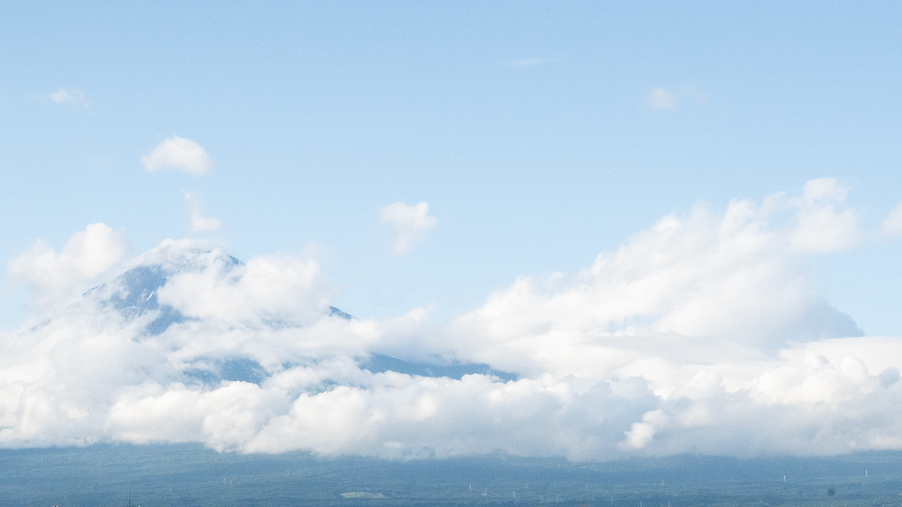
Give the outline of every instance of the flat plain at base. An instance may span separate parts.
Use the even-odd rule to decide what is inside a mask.
[[[384,499],[388,497],[380,493],[362,492],[347,492],[345,493],[341,493],[341,497],[348,499]]]
[[[647,506],[669,505],[673,507],[753,505],[790,506],[830,506],[899,505],[902,488],[902,452],[865,453],[829,458],[762,458],[746,459],[690,456],[597,463],[576,463],[554,458],[520,458],[500,455],[408,461],[388,461],[363,457],[321,458],[298,452],[275,455],[250,455],[219,453],[194,444],[158,445],[103,444],[80,448],[0,450],[0,506],[58,505],[62,507],[99,506],[120,507],[130,501],[144,507],[169,506],[222,506],[226,507],[342,505],[367,506],[554,505]]]

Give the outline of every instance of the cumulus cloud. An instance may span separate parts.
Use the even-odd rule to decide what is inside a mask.
[[[30,252],[24,253],[10,260],[7,265],[7,272],[10,277],[27,282],[39,302],[46,302],[61,294],[68,294],[70,289],[78,289],[83,283],[95,279],[116,265],[128,251],[128,244],[123,234],[115,232],[106,224],[96,223],[88,226],[73,236],[59,253],[46,241],[40,240],[34,245]]]
[[[192,232],[214,231],[220,229],[222,225],[221,221],[211,218],[206,218],[203,216],[200,198],[195,192],[186,191],[184,194],[187,210],[190,217],[191,224],[190,228]]]
[[[823,224],[802,219],[824,207],[843,224],[845,190],[831,180],[814,180],[795,198],[780,193],[757,202],[736,199],[721,211],[698,205],[686,216],[666,216],[573,276],[523,277],[491,295],[483,306],[444,324],[431,324],[426,308],[390,320],[347,319],[328,308],[330,289],[321,281],[317,261],[301,256],[263,256],[240,262],[219,249],[188,241],[168,241],[129,262],[127,272],[26,328],[0,337],[0,446],[85,444],[98,441],[157,442],[200,442],[220,451],[277,452],[300,449],[323,455],[358,454],[392,458],[475,455],[493,452],[600,460],[636,455],[709,454],[829,454],[878,449],[902,449],[902,421],[895,412],[902,401],[899,338],[863,337],[852,319],[826,303],[804,260],[847,242],[819,232]],[[369,359],[382,353],[404,360],[483,365],[478,371],[453,377],[415,375],[372,366]],[[517,377],[506,381],[491,371],[508,371]],[[800,247],[799,227],[816,231],[805,235]]]
[[[396,254],[401,255],[406,254],[409,250],[411,241],[420,237],[436,225],[437,219],[433,216],[428,215],[428,204],[424,202],[414,205],[408,205],[402,202],[397,202],[381,208],[379,214],[381,222],[394,225],[396,232],[396,240],[394,244],[394,250]]]
[[[213,162],[205,150],[195,142],[178,136],[174,136],[165,140],[155,147],[149,155],[142,155],[142,161],[146,170],[150,172],[154,172],[163,169],[170,169],[179,170],[199,175],[213,171]]]
[[[59,88],[61,89],[46,96],[50,101],[59,104],[63,104],[84,109],[90,109],[92,105],[90,101],[82,90],[78,89],[73,89]]]
[[[615,253],[599,255],[591,267],[571,279],[523,277],[508,289],[493,293],[483,308],[461,318],[458,324],[479,343],[504,343],[504,351],[521,367],[533,358],[537,372],[550,367],[543,362],[563,355],[572,344],[577,343],[569,369],[599,370],[601,364],[617,364],[617,356],[601,347],[596,354],[585,355],[584,336],[591,336],[599,344],[616,343],[641,334],[640,344],[680,343],[683,337],[692,336],[693,349],[718,354],[722,347],[767,350],[795,341],[860,334],[852,319],[832,308],[817,291],[799,256],[809,252],[821,253],[846,244],[857,232],[847,226],[846,210],[837,211],[834,200],[824,205],[813,189],[824,187],[836,190],[828,181],[806,186],[808,198],[790,199],[779,193],[759,205],[749,201],[732,201],[722,214],[698,204],[687,217],[665,216],[650,229],[635,235]],[[823,233],[831,218],[838,221],[844,234]],[[778,212],[789,209],[796,215],[787,221]],[[804,219],[813,214],[823,220],[812,224]],[[504,361],[499,357],[484,357],[493,361]],[[678,354],[681,345],[670,351]]]

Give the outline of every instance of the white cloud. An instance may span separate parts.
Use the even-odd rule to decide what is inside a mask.
[[[655,87],[649,91],[646,97],[646,105],[652,109],[671,109],[675,107],[675,98],[673,94],[665,89],[660,87]]]
[[[898,236],[902,231],[902,204],[899,204],[890,212],[881,227],[881,233],[886,237]]]
[[[836,208],[844,203],[849,188],[839,185],[834,178],[821,178],[812,180],[806,183],[801,197],[791,200],[791,204],[799,209],[797,226],[792,238],[792,246],[800,250],[821,253],[851,247],[859,240],[858,219],[856,213],[849,208],[837,212]]]
[[[47,99],[58,104],[64,104],[85,109],[90,109],[92,105],[90,100],[86,96],[82,90],[62,88],[56,92],[47,95]]]
[[[401,255],[406,254],[409,250],[411,242],[424,234],[436,225],[438,219],[428,215],[428,204],[424,202],[414,205],[408,205],[402,202],[398,202],[386,206],[380,209],[379,215],[382,222],[394,225],[397,234],[394,249],[395,253]]]
[[[174,136],[165,140],[153,149],[149,155],[142,155],[142,161],[147,171],[153,172],[163,169],[175,169],[199,175],[207,173],[213,170],[212,160],[202,147],[193,141],[178,136]]]
[[[185,191],[184,195],[191,222],[191,232],[215,231],[220,229],[222,225],[221,221],[216,219],[203,217],[200,198],[195,192]]]
[[[551,368],[555,357],[573,357],[563,369],[587,372],[623,367],[634,353],[613,352],[601,344],[614,345],[633,336],[644,336],[638,343],[653,344],[679,343],[683,337],[693,337],[691,350],[705,350],[716,356],[725,350],[746,347],[767,350],[792,342],[858,333],[853,320],[829,306],[818,292],[797,257],[803,252],[821,252],[838,241],[831,236],[827,245],[811,240],[802,251],[798,247],[799,228],[792,219],[785,227],[774,227],[776,210],[770,198],[760,206],[748,201],[733,201],[721,215],[699,205],[687,217],[665,216],[651,228],[634,236],[615,253],[599,255],[592,266],[571,280],[522,278],[508,289],[492,294],[484,307],[460,319],[461,333],[480,343],[501,343],[512,365],[532,364],[535,372]],[[601,347],[594,352],[587,351],[582,343],[587,334]],[[505,362],[501,355],[483,355],[481,360]],[[796,213],[803,217],[812,212],[810,206],[801,206]]]
[[[61,252],[57,253],[47,242],[41,240],[36,243],[30,252],[19,255],[8,262],[7,272],[12,278],[26,280],[39,301],[46,302],[71,289],[77,289],[85,282],[95,279],[116,265],[129,249],[123,234],[114,232],[109,226],[101,223],[87,225],[85,230],[77,233],[69,240]]]
[[[157,291],[161,303],[170,304],[189,316],[221,322],[248,321],[261,317],[271,319],[290,320],[320,309],[320,298],[310,290],[314,288],[319,271],[318,264],[312,260],[281,256],[255,257],[246,263],[225,271],[228,267],[217,263],[215,256],[207,269],[195,273],[191,272],[172,276],[164,288]]]
[[[802,235],[817,238],[799,247],[798,230],[811,227],[803,218],[827,206],[833,219],[843,224],[845,189],[831,180],[813,180],[797,198],[776,194],[759,203],[738,199],[720,211],[697,205],[688,216],[666,216],[574,276],[524,277],[491,295],[483,306],[446,324],[432,324],[425,308],[386,321],[328,317],[329,289],[320,281],[318,264],[310,258],[283,255],[256,257],[240,264],[220,250],[185,241],[167,241],[129,263],[160,286],[153,291],[113,282],[89,294],[66,311],[55,310],[27,328],[0,336],[0,446],[69,445],[111,440],[134,442],[201,442],[214,449],[253,452],[304,450],[324,455],[359,454],[395,458],[484,454],[496,450],[518,455],[565,456],[574,459],[610,459],[635,455],[710,454],[829,454],[878,449],[902,449],[902,422],[895,413],[902,402],[902,353],[897,338],[861,337],[852,319],[828,305],[804,266],[807,258],[847,242],[815,233]],[[519,380],[506,382],[485,373],[443,379],[367,370],[361,361],[369,354],[393,354],[409,360],[432,358],[478,363],[518,374]],[[230,360],[258,369],[259,380],[204,379]],[[122,293],[138,306],[155,297],[161,306],[142,315],[103,298]],[[147,324],[164,314],[163,307],[183,317],[161,332],[148,332]],[[91,275],[110,263],[96,261],[79,270]],[[91,226],[82,234],[104,237],[103,230]],[[425,206],[412,216],[429,218]]]
[[[622,447],[635,450],[645,448],[652,440],[657,430],[658,426],[664,425],[667,421],[667,417],[663,411],[659,409],[643,414],[641,422],[637,422],[632,424],[629,431],[625,432],[625,439],[621,444]]]

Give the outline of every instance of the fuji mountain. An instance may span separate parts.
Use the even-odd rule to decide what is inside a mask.
[[[248,265],[219,249],[183,248],[173,242],[145,254],[138,263],[109,282],[93,288],[83,295],[98,304],[102,309],[115,311],[125,322],[141,322],[136,339],[159,339],[168,332],[179,334],[180,328],[205,327],[204,317],[186,313],[184,305],[175,304],[170,297],[161,301],[161,293],[165,296],[171,284],[187,278],[202,280],[226,287],[236,287],[248,274]],[[493,369],[488,364],[463,362],[436,357],[431,361],[408,361],[374,350],[354,355],[358,366],[373,373],[392,372],[436,378],[445,377],[459,379],[468,374],[488,374],[503,380],[515,380],[516,374]],[[219,357],[198,357],[188,362],[200,366],[187,368],[183,372],[188,380],[212,384],[224,381],[242,381],[260,384],[271,372],[256,359],[240,352]],[[304,326],[292,320],[289,312],[288,318],[265,318],[253,324],[275,331],[283,331]],[[356,318],[334,306],[324,305],[319,310],[319,317],[328,320],[352,321]],[[299,313],[309,313],[309,308],[299,308]],[[234,332],[239,325],[223,332]],[[280,363],[279,369],[286,367],[287,363]]]

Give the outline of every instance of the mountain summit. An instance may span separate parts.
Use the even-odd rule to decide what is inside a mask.
[[[113,280],[90,290],[87,294],[99,298],[102,305],[111,307],[118,311],[127,319],[133,319],[157,311],[157,316],[145,326],[147,334],[156,335],[167,330],[172,325],[189,320],[180,310],[169,304],[160,303],[158,293],[174,275],[189,273],[203,273],[214,269],[227,278],[242,263],[234,257],[217,250],[211,251],[194,248],[180,249],[167,245],[154,251],[141,263],[125,272]]]
[[[185,306],[173,304],[179,299],[166,292],[172,289],[171,285],[185,285],[185,280],[224,291],[242,282],[243,278],[254,275],[242,261],[217,249],[186,248],[172,241],[142,256],[139,263],[114,279],[87,292],[86,296],[98,298],[101,308],[117,311],[127,321],[144,318],[150,319],[143,327],[143,335],[153,337],[161,335],[175,325],[193,321],[197,327],[205,327],[202,317],[183,311]],[[488,374],[507,380],[517,379],[516,375],[506,372],[493,370],[488,364],[448,361],[437,357],[430,361],[408,361],[378,353],[355,354],[360,367],[374,373],[392,372],[436,378],[445,377],[459,379],[468,374]],[[209,353],[204,356],[189,358],[182,373],[191,379],[198,380],[206,384],[238,380],[258,384],[271,374],[253,355],[235,351],[227,353]],[[353,316],[333,306],[327,306],[318,312],[321,317],[333,317],[348,322],[354,320]],[[292,327],[289,319],[265,319],[266,328],[284,332]],[[266,334],[260,334],[259,339],[264,341]]]

